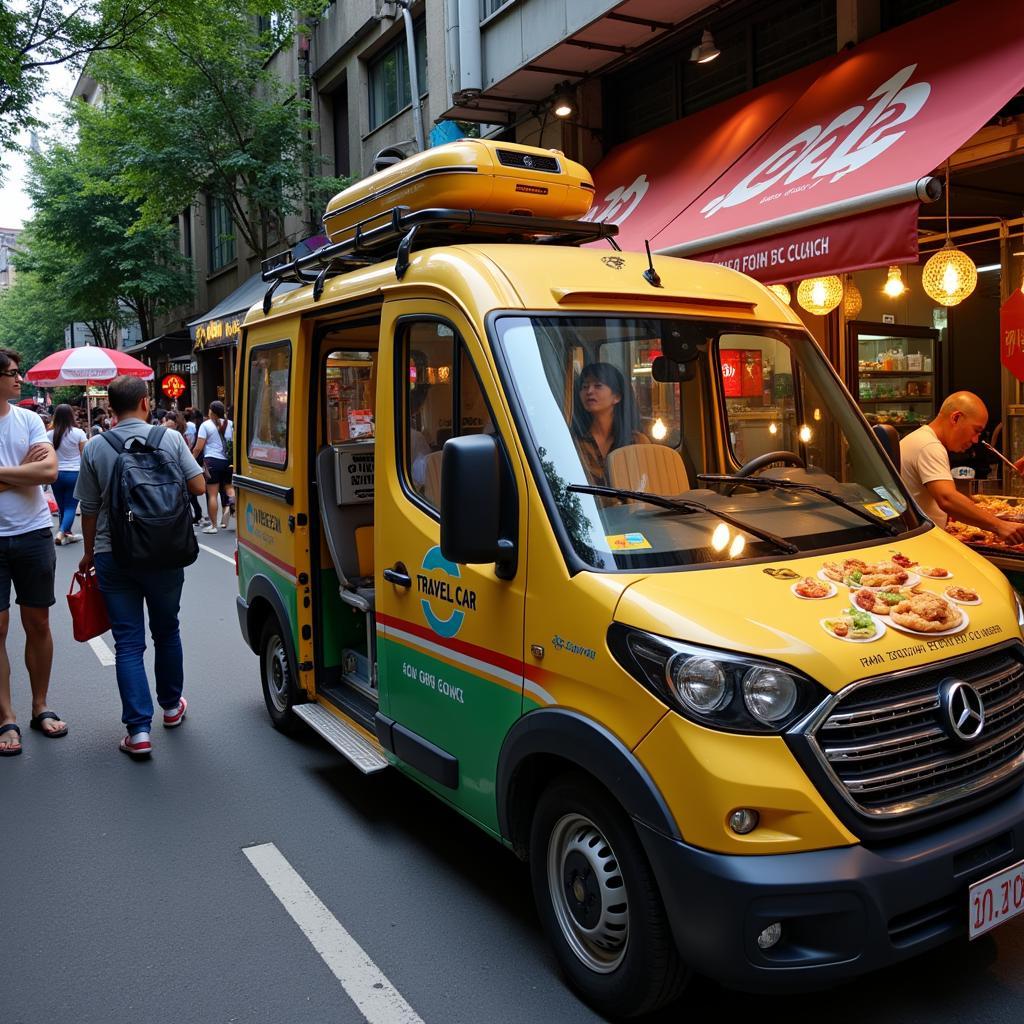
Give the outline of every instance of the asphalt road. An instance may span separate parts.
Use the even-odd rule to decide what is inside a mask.
[[[182,615],[189,717],[178,731],[154,730],[154,759],[138,765],[116,750],[122,731],[113,667],[103,665],[92,647],[73,642],[64,596],[81,547],[58,548],[58,602],[52,618],[56,649],[50,702],[70,723],[69,737],[51,741],[27,729],[30,690],[20,660],[23,636],[15,613],[10,636],[16,705],[25,731],[23,756],[0,761],[0,1020],[3,1024],[161,1022],[353,1022],[367,1019],[242,851],[271,842],[423,1022],[430,1024],[597,1021],[563,985],[534,913],[526,870],[512,855],[393,771],[365,778],[312,733],[290,740],[271,729],[263,706],[255,658],[241,640],[234,608],[235,578],[230,562],[235,534],[200,535],[207,549],[187,572]],[[1024,920],[1011,922],[974,944],[955,944],[893,970],[829,992],[782,999],[736,995],[697,979],[682,1003],[658,1016],[660,1024],[727,1011],[763,1018],[913,1024],[960,1021],[1019,1022],[1024,1001]]]

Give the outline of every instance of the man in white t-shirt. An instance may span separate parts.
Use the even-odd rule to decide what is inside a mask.
[[[49,624],[49,608],[55,603],[54,590],[55,552],[48,504],[41,486],[57,480],[57,457],[39,415],[16,404],[21,392],[20,355],[0,348],[0,656],[0,757],[21,754],[21,737],[11,697],[10,666],[6,646],[10,614],[10,592],[13,585],[26,637],[25,661],[32,692],[32,728],[53,739],[67,734],[67,725],[47,705],[53,647]]]
[[[950,395],[943,403],[935,419],[904,437],[900,444],[901,476],[912,496],[928,516],[940,527],[945,527],[948,517],[993,532],[1004,542],[1010,544],[1024,543],[1024,524],[1004,522],[978,506],[956,488],[950,468],[949,452],[963,452],[977,442],[988,421],[987,409],[979,397],[971,392],[962,391]]]

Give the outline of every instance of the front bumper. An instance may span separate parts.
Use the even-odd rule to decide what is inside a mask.
[[[761,856],[737,856],[712,853],[669,838],[639,823],[635,823],[657,878],[681,956],[691,967],[731,987],[753,991],[805,990],[825,986],[891,965],[967,933],[969,885],[1024,859],[1024,790],[1023,786],[1008,797],[966,819],[921,836],[872,848],[862,845],[803,853]],[[757,935],[774,922],[782,923],[782,940],[765,952],[757,946]]]

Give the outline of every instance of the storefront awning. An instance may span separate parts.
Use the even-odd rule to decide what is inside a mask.
[[[645,239],[659,252],[724,262],[766,282],[917,260],[916,218],[919,201],[938,197],[940,184],[929,176],[1024,86],[1024,43],[1019,0],[961,1],[736,98],[626,143],[611,152],[594,172],[597,200],[589,219],[618,222],[622,248],[642,249]]]
[[[263,300],[269,284],[262,280],[261,273],[256,273],[202,316],[189,322],[188,326],[196,351],[235,344],[240,336],[242,323],[248,311],[254,304]],[[278,296],[301,286],[296,283],[282,283],[275,291]]]

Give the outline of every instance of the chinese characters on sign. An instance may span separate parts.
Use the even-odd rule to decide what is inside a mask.
[[[161,389],[164,395],[173,400],[177,400],[185,391],[187,386],[183,378],[176,374],[169,374],[162,379],[161,385]]]
[[[229,320],[225,319],[210,320],[198,326],[195,333],[195,349],[199,350],[233,344],[238,341],[241,331],[241,318],[236,316]]]
[[[1002,364],[1018,379],[1024,381],[1024,293],[1016,288],[1000,309],[1000,354]]]

